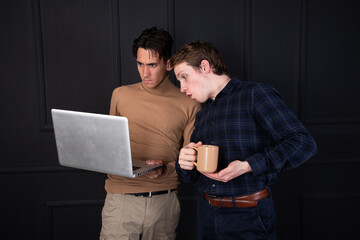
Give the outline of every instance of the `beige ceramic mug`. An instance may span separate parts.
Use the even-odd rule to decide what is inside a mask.
[[[219,147],[214,145],[201,145],[197,147],[192,148],[197,151],[197,162],[194,162],[195,166],[196,166],[198,171],[201,172],[214,173],[217,169],[218,161],[218,157]]]

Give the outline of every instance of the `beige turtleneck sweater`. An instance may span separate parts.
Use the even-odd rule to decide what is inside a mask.
[[[149,89],[141,83],[118,87],[113,92],[110,110],[110,115],[124,116],[128,118],[130,135],[132,158],[141,160],[156,159],[162,160],[167,167],[166,173],[161,175],[156,179],[149,179],[145,175],[135,178],[129,178],[117,176],[109,174],[105,184],[106,193],[133,193],[165,190],[178,188],[178,180],[175,168],[175,162],[178,156],[180,147],[189,143],[196,114],[200,109],[200,105],[186,96],[175,86],[167,78],[155,88]]]

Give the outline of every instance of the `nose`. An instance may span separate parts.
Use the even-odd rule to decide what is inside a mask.
[[[146,78],[150,76],[150,71],[149,66],[145,65],[143,69],[143,76]]]
[[[182,82],[180,82],[180,90],[181,92],[185,92],[186,90],[186,88]]]

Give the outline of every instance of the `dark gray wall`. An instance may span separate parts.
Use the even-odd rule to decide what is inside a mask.
[[[132,40],[144,29],[154,25],[167,29],[175,39],[174,51],[185,43],[199,39],[213,42],[223,54],[232,75],[244,80],[269,83],[278,88],[288,105],[300,118],[316,139],[319,150],[317,156],[298,168],[280,174],[278,183],[272,187],[278,215],[278,239],[360,239],[359,220],[360,181],[356,178],[360,171],[360,60],[359,5],[356,0],[228,0],[224,1],[206,0],[161,0],[155,1],[133,0],[1,0],[0,5],[0,101],[1,105],[0,144],[0,207],[3,239],[97,239],[101,225],[101,210],[105,195],[104,186],[105,175],[96,173],[60,167],[58,163],[50,114],[50,108],[61,108],[107,114],[112,90],[117,86],[139,82],[135,61],[131,51]],[[180,189],[182,208],[181,222],[179,228],[179,239],[195,239],[196,186],[182,185]]]

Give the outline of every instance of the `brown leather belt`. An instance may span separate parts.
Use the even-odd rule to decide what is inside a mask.
[[[215,207],[222,208],[233,208],[234,206],[233,202],[235,202],[237,208],[242,208],[255,207],[258,205],[257,201],[258,201],[265,198],[269,195],[268,189],[266,187],[265,189],[255,193],[243,196],[231,198],[232,197],[224,198],[218,197],[209,195],[209,194],[204,193],[204,197],[208,202],[210,205]]]

